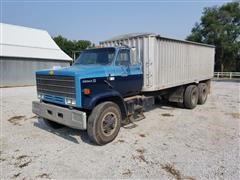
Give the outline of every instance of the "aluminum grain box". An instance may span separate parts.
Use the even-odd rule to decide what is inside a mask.
[[[214,63],[215,47],[210,45],[191,42],[162,37],[158,35],[150,33],[136,33],[116,37],[99,43],[106,47],[113,46],[123,44],[127,45],[131,47],[136,47],[137,58],[142,62],[144,75],[144,83],[142,91],[154,91],[164,89],[194,82],[198,82],[203,80],[212,79],[214,72]]]

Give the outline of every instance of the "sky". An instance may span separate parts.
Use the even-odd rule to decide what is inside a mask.
[[[99,41],[105,40],[117,35],[136,32],[152,32],[165,36],[178,39],[185,39],[187,35],[189,35],[194,24],[199,21],[204,7],[220,6],[228,1],[200,0],[148,0],[115,0],[117,1],[109,0],[68,0],[27,0],[23,1],[17,0],[1,0],[1,22],[10,24],[26,26],[27,27],[43,29],[49,32],[51,36],[61,35],[72,40],[89,40],[97,45]]]

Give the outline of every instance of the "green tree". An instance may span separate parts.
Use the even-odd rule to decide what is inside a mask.
[[[79,54],[79,52],[89,47],[92,47],[93,45],[90,41],[86,40],[70,40],[66,38],[59,35],[59,36],[53,38],[53,39],[60,48],[67,54],[71,57],[74,58],[74,53],[76,56],[76,58]]]
[[[204,9],[203,12],[200,23],[196,23],[192,30],[190,35],[185,39],[192,41],[203,43],[211,44],[216,46],[215,63],[215,71],[240,71],[240,61],[239,63],[240,57],[240,5],[239,1],[237,2],[231,2],[223,5],[219,7],[216,6]]]

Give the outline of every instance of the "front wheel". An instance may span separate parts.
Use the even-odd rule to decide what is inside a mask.
[[[109,102],[104,102],[96,106],[93,110],[88,119],[88,125],[87,130],[90,140],[99,145],[103,145],[108,143],[114,140],[116,137],[120,129],[121,123],[121,113],[118,105],[112,102],[108,101]]]

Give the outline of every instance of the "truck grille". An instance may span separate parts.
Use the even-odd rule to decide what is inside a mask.
[[[36,75],[37,89],[38,92],[41,93],[51,94],[51,95],[67,97],[75,98],[75,86],[74,77],[68,76],[62,76],[44,75]]]

